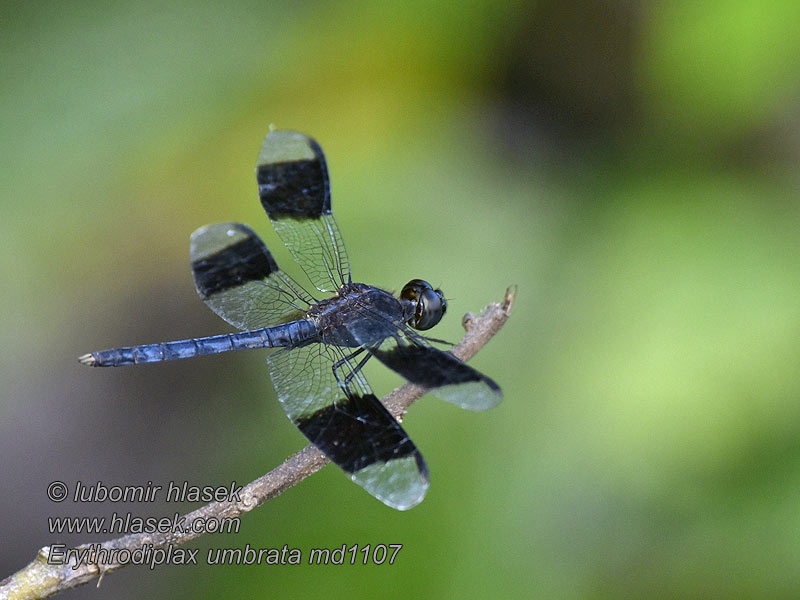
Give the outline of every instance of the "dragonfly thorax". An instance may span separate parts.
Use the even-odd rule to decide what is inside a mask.
[[[340,287],[336,296],[322,301],[311,307],[307,313],[307,317],[316,324],[325,343],[349,347],[356,347],[364,345],[376,345],[396,332],[398,325],[402,324],[406,318],[403,302],[388,292],[366,284],[353,282]],[[359,318],[365,314],[371,315],[369,319]]]

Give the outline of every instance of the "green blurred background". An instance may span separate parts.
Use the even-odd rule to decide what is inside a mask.
[[[512,319],[471,363],[503,385],[505,401],[491,412],[472,415],[428,397],[413,406],[404,424],[430,463],[432,485],[424,503],[405,514],[386,508],[330,467],[244,518],[239,535],[204,537],[194,547],[295,547],[404,544],[393,566],[276,566],[127,568],[64,598],[483,597],[798,597],[800,593],[800,300],[800,176],[800,2],[617,2],[586,0],[572,3],[407,2],[393,6],[366,2],[3,2],[0,23],[2,155],[0,407],[0,578],[24,566],[45,543],[99,541],[110,536],[53,536],[46,531],[48,515],[164,515],[196,506],[53,504],[44,495],[49,481],[219,485],[253,480],[305,444],[277,405],[260,351],[127,369],[88,370],[75,361],[85,351],[230,331],[196,298],[188,265],[188,237],[201,224],[230,220],[247,222],[263,235],[285,269],[294,269],[258,204],[253,169],[259,145],[270,124],[312,134],[327,152],[335,207],[357,279],[393,289],[415,276],[444,287],[451,310],[434,335],[459,340],[461,315],[500,299],[508,284],[520,288]],[[371,365],[370,380],[380,396],[400,379]]]

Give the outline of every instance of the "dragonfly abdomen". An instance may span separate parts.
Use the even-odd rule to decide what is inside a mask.
[[[248,331],[175,341],[118,348],[90,353],[79,357],[79,362],[85,365],[99,367],[132,365],[181,359],[230,351],[274,347],[294,347],[303,345],[312,341],[318,336],[318,330],[315,324],[306,320],[299,320],[277,326]]]

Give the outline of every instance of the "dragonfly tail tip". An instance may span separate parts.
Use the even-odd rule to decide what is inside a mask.
[[[78,360],[81,364],[89,366],[96,366],[99,364],[93,354],[89,353],[83,355],[78,358]]]

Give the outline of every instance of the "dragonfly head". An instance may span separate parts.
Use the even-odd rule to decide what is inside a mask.
[[[446,302],[441,289],[434,289],[428,282],[418,279],[413,279],[404,286],[401,292],[401,298],[410,302],[411,314],[407,321],[410,326],[419,330],[426,330],[431,328],[439,322],[446,311]]]

